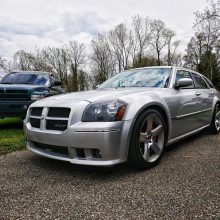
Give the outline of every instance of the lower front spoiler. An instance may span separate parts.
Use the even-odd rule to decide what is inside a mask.
[[[104,161],[92,160],[80,159],[74,158],[74,159],[66,157],[65,156],[61,157],[60,155],[58,156],[54,153],[50,152],[50,154],[42,152],[44,151],[42,150],[31,147],[31,145],[28,141],[27,145],[27,149],[33,152],[34,153],[39,155],[45,157],[58,160],[65,161],[69,162],[73,164],[84,165],[94,166],[107,167],[113,166],[120,163],[124,162],[123,160],[119,159]]]

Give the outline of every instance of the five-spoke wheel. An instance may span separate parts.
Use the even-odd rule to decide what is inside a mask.
[[[157,110],[149,109],[141,114],[138,118],[133,129],[129,151],[129,161],[137,167],[142,169],[150,167],[156,165],[160,161],[163,151],[165,143],[166,131],[166,126],[163,119],[162,115]]]
[[[140,138],[139,142],[140,151],[144,159],[148,162],[154,162],[160,155],[163,149],[164,141],[164,127],[162,122],[160,118],[157,114],[153,113],[147,116],[143,122],[141,126]]]

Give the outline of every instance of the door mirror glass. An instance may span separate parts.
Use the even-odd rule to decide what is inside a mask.
[[[192,85],[193,83],[192,79],[188,78],[182,78],[178,80],[175,86],[177,88],[187,87]]]

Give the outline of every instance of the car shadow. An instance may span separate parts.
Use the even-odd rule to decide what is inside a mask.
[[[113,178],[114,180],[114,177],[123,175],[134,172],[138,171],[129,166],[129,164],[125,163],[110,167],[98,167],[94,166],[78,165],[63,161],[55,160],[48,158],[43,157],[36,155],[33,154],[31,157],[31,164],[39,169],[40,169],[46,172],[52,173],[57,172],[62,173],[62,176],[75,176],[85,178],[85,177],[98,179]]]

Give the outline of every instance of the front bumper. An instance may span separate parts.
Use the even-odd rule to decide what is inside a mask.
[[[59,131],[41,130],[32,128],[29,122],[24,122],[24,127],[27,138],[27,148],[35,153],[46,157],[70,162],[74,164],[102,166],[111,166],[126,161],[127,159],[129,140],[129,133],[132,121],[130,119],[129,121],[111,122],[79,122],[70,126],[63,132]],[[98,151],[99,155],[95,155]]]
[[[29,106],[34,102],[32,101],[0,101],[0,117],[25,117],[26,115],[27,110]]]

